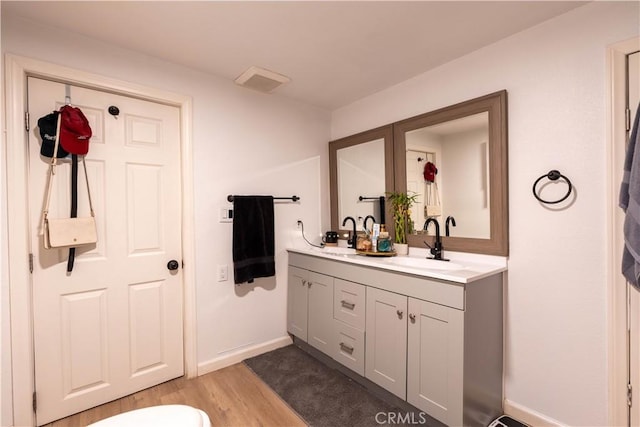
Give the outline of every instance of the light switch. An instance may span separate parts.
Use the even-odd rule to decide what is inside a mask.
[[[229,223],[233,222],[233,208],[231,207],[221,207],[219,213],[219,222],[224,223]]]
[[[217,272],[218,281],[220,282],[227,281],[228,279],[228,265],[224,264],[226,265],[218,265],[217,270],[218,274]]]

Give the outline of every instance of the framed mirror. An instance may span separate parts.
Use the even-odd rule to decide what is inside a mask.
[[[394,124],[394,154],[395,190],[418,195],[417,202],[412,208],[411,218],[414,226],[407,240],[410,246],[425,247],[424,241],[432,245],[436,229],[432,224],[427,231],[423,229],[427,218],[432,217],[438,221],[444,249],[504,256],[508,255],[508,206],[507,109],[507,95],[505,90],[430,112]]]
[[[331,218],[331,224],[332,230],[339,231],[341,237],[353,230],[350,221],[345,227],[341,226],[345,217],[352,217],[356,221],[357,231],[362,230],[361,226],[367,216],[371,215],[375,218],[375,222],[384,223],[388,222],[388,212],[383,200],[387,192],[393,190],[394,181],[393,166],[393,129],[391,125],[381,127],[330,142],[329,147]],[[368,225],[372,224],[369,219]]]

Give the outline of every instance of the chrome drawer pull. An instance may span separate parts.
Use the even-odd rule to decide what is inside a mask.
[[[340,345],[342,351],[344,351],[350,354],[351,356],[352,352],[353,354],[354,348],[342,342],[338,345]]]
[[[355,307],[355,303],[352,303],[348,301],[344,300],[342,300],[341,303],[342,307],[349,309],[349,310],[353,310]]]

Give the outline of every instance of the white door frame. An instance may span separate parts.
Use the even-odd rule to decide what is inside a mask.
[[[607,175],[608,182],[607,201],[607,243],[608,311],[608,365],[609,377],[608,410],[609,425],[627,425],[627,395],[626,391],[628,359],[626,341],[627,310],[626,305],[626,286],[620,286],[621,270],[619,261],[624,241],[616,230],[616,217],[619,213],[618,200],[620,181],[615,179],[616,171],[621,170],[622,164],[617,164],[615,154],[624,149],[626,140],[624,103],[625,95],[625,56],[640,49],[640,39],[638,37],[609,46],[607,53],[607,132],[608,136],[607,159]],[[638,400],[638,392],[634,399]]]
[[[197,376],[195,281],[194,256],[195,250],[192,161],[192,101],[191,97],[110,78],[24,57],[9,54],[5,56],[6,154],[7,192],[8,251],[9,263],[13,403],[13,425],[35,425],[35,415],[32,410],[32,397],[34,390],[34,357],[31,295],[32,277],[29,271],[30,242],[27,167],[28,156],[24,123],[24,114],[26,110],[27,76],[33,76],[120,94],[174,106],[180,109],[181,142],[182,214],[182,246],[184,298],[184,349],[185,373],[188,378]]]

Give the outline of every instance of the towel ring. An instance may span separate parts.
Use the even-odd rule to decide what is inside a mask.
[[[565,176],[561,174],[558,170],[552,170],[546,174],[539,177],[534,183],[532,188],[533,194],[537,200],[543,203],[548,204],[556,204],[561,202],[568,198],[572,191],[572,184],[570,180]],[[563,197],[559,199],[554,201],[550,201],[542,199],[537,193],[537,189],[536,188],[539,182],[546,177],[551,181],[555,181],[559,179],[559,178],[563,178],[567,184],[568,188],[567,193]]]

